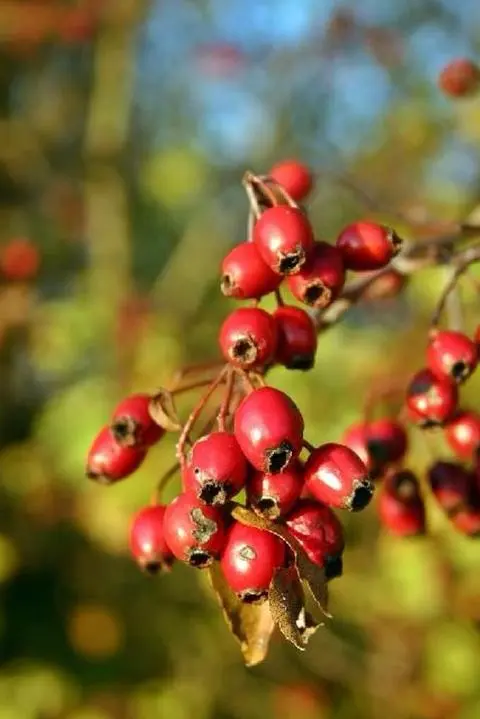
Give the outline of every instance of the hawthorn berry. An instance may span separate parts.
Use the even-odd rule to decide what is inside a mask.
[[[243,242],[232,249],[224,259],[222,265],[221,291],[225,296],[240,299],[257,299],[274,291],[282,281],[282,277],[275,273],[263,260],[254,242]]]
[[[229,498],[234,496],[244,487],[247,476],[247,461],[234,435],[227,432],[218,431],[202,437],[195,442],[191,450],[187,471],[184,477],[186,491],[192,491],[203,503],[211,505],[224,504]]]
[[[392,534],[402,537],[424,534],[425,530],[425,508],[423,499],[420,493],[418,478],[410,470],[402,470],[387,477],[380,489],[377,508],[380,521],[383,527]]]
[[[308,219],[300,209],[283,205],[267,208],[256,222],[253,229],[253,240],[258,249],[263,260],[273,271],[282,276],[298,272],[307,260],[315,245],[313,230]]]
[[[303,164],[296,160],[291,159],[279,162],[274,165],[269,172],[269,176],[282,186],[291,198],[296,201],[301,201],[308,195],[312,188],[313,184],[313,178],[309,169]]]
[[[473,537],[480,536],[480,502],[477,497],[470,500],[467,504],[458,511],[448,518],[457,531],[467,536]]]
[[[441,90],[447,95],[456,98],[460,98],[467,97],[475,93],[480,88],[480,68],[468,58],[458,58],[449,62],[440,73],[438,79],[438,84]]]
[[[234,521],[228,532],[226,541],[221,558],[221,567],[226,580],[230,587],[244,603],[258,603],[266,599],[269,587],[276,570],[284,564],[286,553],[285,543],[273,533],[239,523]]]
[[[145,507],[138,511],[132,521],[130,529],[130,549],[133,556],[141,568],[148,572],[153,574],[162,569],[168,569],[173,562],[174,558],[172,553],[165,540],[163,524],[166,509],[165,505],[159,504]]]
[[[470,459],[475,456],[480,448],[480,414],[472,411],[458,411],[453,417],[444,427],[444,435],[448,444],[454,453],[461,459]]]
[[[278,342],[275,360],[289,369],[309,370],[314,366],[317,343],[317,333],[314,321],[303,308],[287,305],[282,305],[272,314],[277,325],[278,335]]]
[[[39,250],[35,244],[26,238],[19,237],[9,241],[4,247],[0,248],[0,272],[6,279],[11,280],[24,281],[33,279],[38,273],[40,262],[40,254]]]
[[[366,221],[352,223],[344,228],[336,240],[336,246],[341,253],[345,268],[356,271],[371,271],[383,268],[398,254],[402,246],[402,241],[392,229],[374,222]]]
[[[236,411],[234,419],[234,433],[245,456],[256,470],[270,474],[275,474],[285,471],[290,464],[301,452],[303,441],[304,421],[300,411],[291,398],[281,391],[272,387],[261,387],[246,396]]]
[[[288,286],[294,297],[305,304],[318,308],[327,307],[339,294],[343,287],[345,280],[345,269],[340,251],[335,247],[324,242],[317,242],[312,251],[308,263],[296,274],[288,277]]]
[[[428,472],[428,480],[434,496],[441,507],[449,514],[453,513],[457,511],[468,502],[468,498],[473,484],[473,475],[458,463],[446,461],[437,461],[430,468]]]
[[[446,377],[438,377],[429,369],[422,369],[413,376],[407,389],[406,398],[406,406],[408,415],[411,421],[425,427],[441,425],[451,417],[456,408],[458,397],[457,386]]]
[[[375,467],[383,467],[388,464],[397,462],[403,458],[407,450],[408,439],[406,431],[403,425],[399,422],[390,418],[379,418],[368,423],[366,432],[367,446],[369,454]]]
[[[366,466],[355,452],[347,446],[335,443],[328,443],[318,447],[312,451],[305,465],[304,476],[306,487],[315,499],[332,507],[344,508],[350,511],[359,511],[366,507],[372,498],[374,487],[370,480]]]
[[[86,473],[88,478],[106,485],[116,482],[134,473],[142,463],[146,455],[146,449],[139,447],[133,447],[122,445],[117,441],[110,427],[106,426],[102,428],[93,441],[87,456]]]
[[[148,447],[156,443],[164,434],[164,430],[155,422],[150,414],[149,409],[151,399],[150,395],[143,393],[138,393],[127,397],[119,403],[115,409],[112,417],[111,428],[114,435],[118,442],[127,446],[144,447]]]
[[[225,524],[223,514],[220,508],[209,506],[203,503],[190,492],[184,492],[176,497],[166,508],[164,518],[164,535],[166,543],[175,557],[197,568],[204,568],[210,565],[214,559],[218,558],[225,543]]]
[[[427,364],[430,370],[438,377],[448,377],[459,384],[465,381],[473,372],[477,366],[479,353],[477,343],[461,332],[444,330],[434,332],[427,347]]]
[[[368,471],[372,471],[373,467],[372,459],[367,446],[367,433],[368,423],[364,420],[351,424],[346,430],[345,430],[341,438],[341,444],[346,446],[355,452],[365,465]]]
[[[303,467],[297,462],[289,466],[286,470],[279,474],[268,474],[256,471],[247,481],[247,502],[257,513],[270,519],[274,519],[281,515],[284,515],[292,509],[297,501],[303,488]]]
[[[260,368],[269,363],[273,358],[277,347],[278,337],[277,325],[272,315],[257,307],[243,307],[233,311],[223,322],[219,335],[219,342],[221,350],[226,360],[233,365],[245,369]]]

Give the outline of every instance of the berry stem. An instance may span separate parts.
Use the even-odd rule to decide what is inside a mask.
[[[247,171],[244,175],[242,182],[250,198],[249,187],[254,196],[257,208],[259,208],[257,196],[255,190],[260,191],[264,197],[268,200],[272,207],[277,206],[278,202],[275,195],[262,178],[249,171]]]
[[[237,371],[241,377],[246,387],[248,392],[252,392],[256,389],[253,382],[252,381],[251,377],[247,371],[237,368],[236,372]]]
[[[252,206],[250,206],[248,214],[247,227],[247,242],[253,242],[253,231],[256,220],[260,213],[256,214]]]
[[[226,431],[226,420],[229,415],[233,389],[236,377],[233,367],[228,367],[226,377],[224,396],[217,416],[218,430],[224,432]]]
[[[277,307],[281,307],[285,305],[284,300],[280,289],[278,287],[275,291],[275,298],[277,305]]]
[[[480,261],[480,247],[472,247],[467,250],[458,258],[452,271],[449,279],[444,288],[439,300],[431,321],[432,328],[436,328],[442,315],[449,297],[456,287],[459,280],[472,264]]]
[[[263,175],[258,178],[264,185],[273,185],[275,190],[290,207],[298,208],[298,203],[295,202],[282,185],[278,183],[275,179],[267,175]]]
[[[212,381],[212,376],[207,378],[203,379],[183,385],[184,386],[177,387],[171,390],[171,394],[176,396],[182,394],[210,385]]]
[[[151,504],[156,505],[161,503],[161,498],[163,491],[173,477],[176,475],[180,468],[180,463],[177,461],[163,474],[158,482],[154,493],[152,497]]]
[[[176,392],[176,386],[187,376],[193,374],[202,373],[207,371],[220,369],[224,363],[222,360],[215,360],[202,363],[198,363],[182,367],[173,375],[172,384],[175,389],[171,390],[172,392]]]
[[[309,451],[311,453],[315,450],[315,446],[307,440],[305,438],[303,441],[303,447]]]

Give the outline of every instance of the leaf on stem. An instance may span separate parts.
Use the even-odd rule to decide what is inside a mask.
[[[269,601],[271,613],[275,622],[285,638],[300,650],[304,650],[310,638],[320,626],[308,612],[305,607],[305,598],[302,586],[297,570],[293,564],[288,567],[278,569],[272,580],[269,591]]]
[[[175,432],[181,430],[182,425],[179,419],[172,393],[164,388],[162,388],[150,399],[149,410],[150,415],[155,422],[166,431]]]

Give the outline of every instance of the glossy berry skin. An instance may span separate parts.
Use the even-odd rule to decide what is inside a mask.
[[[282,305],[272,314],[277,325],[278,335],[278,341],[275,361],[289,369],[308,370],[314,366],[317,343],[317,333],[314,321],[302,308],[288,305]]]
[[[270,169],[269,176],[282,186],[291,198],[296,201],[301,201],[308,195],[312,188],[313,182],[312,174],[306,166],[298,161],[292,159],[283,161],[276,164]]]
[[[257,471],[252,474],[247,483],[247,502],[259,515],[274,519],[289,512],[295,505],[303,489],[303,467],[298,463],[294,463],[283,472],[279,474],[267,474]]]
[[[142,508],[133,518],[130,529],[130,549],[133,556],[141,568],[148,572],[153,574],[160,570],[169,568],[173,562],[174,558],[165,540],[163,526],[166,507],[162,505],[153,505]]]
[[[422,426],[427,427],[441,425],[449,419],[455,411],[458,399],[458,393],[457,386],[446,377],[441,378],[436,376],[430,369],[422,369],[411,379],[406,395],[406,408],[410,420]]]
[[[110,428],[107,426],[102,428],[94,440],[89,450],[86,467],[86,474],[88,478],[105,485],[114,483],[134,473],[142,463],[146,455],[146,450],[142,448],[125,446],[118,443]]]
[[[480,448],[480,414],[472,411],[458,411],[453,417],[444,427],[444,435],[447,442],[454,453],[461,459],[467,460],[473,458]]]
[[[408,470],[402,470],[388,477],[380,489],[377,508],[381,526],[391,534],[401,537],[416,536],[425,533],[425,506],[420,493],[418,480],[413,473]]]
[[[282,566],[285,560],[286,546],[284,542],[273,533],[242,524],[234,521],[228,532],[226,543],[221,558],[221,566],[225,579],[232,590],[246,603],[255,603],[263,601],[267,596],[269,587],[276,569]]]
[[[203,503],[214,505],[223,504],[230,498],[236,495],[245,485],[247,474],[247,462],[234,435],[227,432],[218,431],[202,437],[195,442],[192,448],[188,464],[188,470],[185,476],[185,489],[194,493]]]
[[[176,497],[166,508],[164,519],[164,535],[166,543],[175,557],[197,568],[203,568],[209,566],[213,560],[219,557],[225,543],[225,527],[223,515],[220,508],[205,505],[191,493],[185,492]]]
[[[285,519],[286,524],[291,534],[300,544],[309,558],[313,563],[325,568],[327,579],[331,579],[342,574],[342,555],[344,548],[344,537],[342,524],[330,507],[313,500],[301,499]]]
[[[459,464],[453,462],[443,461],[436,461],[428,471],[428,479],[432,492],[442,509],[449,514],[456,512],[467,503],[474,481],[473,475]]]
[[[308,219],[301,210],[290,206],[281,205],[266,209],[255,224],[253,230],[253,240],[263,260],[273,271],[282,276],[298,272],[305,263],[312,252],[315,242],[312,228]]]
[[[371,271],[381,269],[386,266],[401,249],[402,242],[392,229],[374,222],[364,221],[350,224],[342,230],[336,241],[336,246],[341,252],[345,268],[356,271]]]
[[[373,485],[369,478],[368,471],[365,465],[354,451],[345,445],[333,443],[327,443],[316,448],[310,455],[305,465],[304,476],[306,488],[317,501],[322,502],[330,506],[355,511],[361,510],[369,504],[373,494]]]
[[[478,349],[477,344],[463,333],[455,331],[436,331],[432,337],[427,348],[427,364],[430,370],[438,377],[447,377],[459,384],[465,381],[474,371],[478,362]]]
[[[380,418],[367,424],[367,446],[374,465],[378,467],[382,467],[388,464],[400,461],[404,456],[407,450],[408,442],[408,438],[405,429],[401,423],[391,418]]]
[[[288,395],[272,387],[263,387],[248,394],[236,411],[234,419],[234,430],[236,438],[246,458],[256,470],[270,474],[276,474],[285,470],[301,452],[303,441],[304,421],[299,409]]]
[[[287,281],[290,290],[295,298],[306,305],[317,308],[327,307],[339,294],[343,287],[345,280],[345,269],[340,251],[335,247],[324,242],[317,242],[312,252],[308,263],[296,274],[289,277]]]
[[[148,448],[160,440],[164,434],[164,430],[154,421],[149,412],[149,407],[151,400],[151,396],[143,393],[138,393],[127,397],[118,404],[113,413],[111,425],[112,431],[119,443],[129,446],[142,447]]]
[[[459,58],[453,60],[446,65],[441,72],[438,79],[438,84],[441,90],[448,96],[455,98],[460,98],[467,97],[475,93],[480,88],[480,68],[470,60],[466,58]]]
[[[243,307],[233,311],[225,320],[220,330],[219,339],[220,348],[225,359],[231,364],[239,368],[248,369],[260,368],[269,363],[274,357],[277,346],[278,338],[277,325],[272,316],[264,310],[257,307]]]
[[[225,296],[243,300],[248,299],[257,299],[274,291],[278,287],[282,280],[281,276],[273,272],[263,260],[255,244],[251,242],[243,242],[232,249],[223,260],[221,270],[222,274],[221,285],[222,292]]]

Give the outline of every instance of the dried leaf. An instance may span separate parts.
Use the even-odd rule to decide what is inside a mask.
[[[320,625],[311,616],[305,609],[305,599],[301,581],[294,565],[277,570],[272,580],[269,591],[269,601],[271,613],[275,622],[286,639],[299,649],[304,651],[310,638]]]
[[[239,641],[244,658],[247,667],[255,666],[263,661],[267,654],[270,638],[274,628],[274,623],[268,601],[261,604],[245,604],[240,601],[228,586],[225,580],[219,564],[215,562],[208,569],[209,578],[214,591],[221,606],[228,625],[235,638]]]
[[[161,427],[167,431],[176,432],[182,428],[175,405],[174,398],[171,392],[162,387],[151,399],[149,406],[149,413],[153,420]]]

